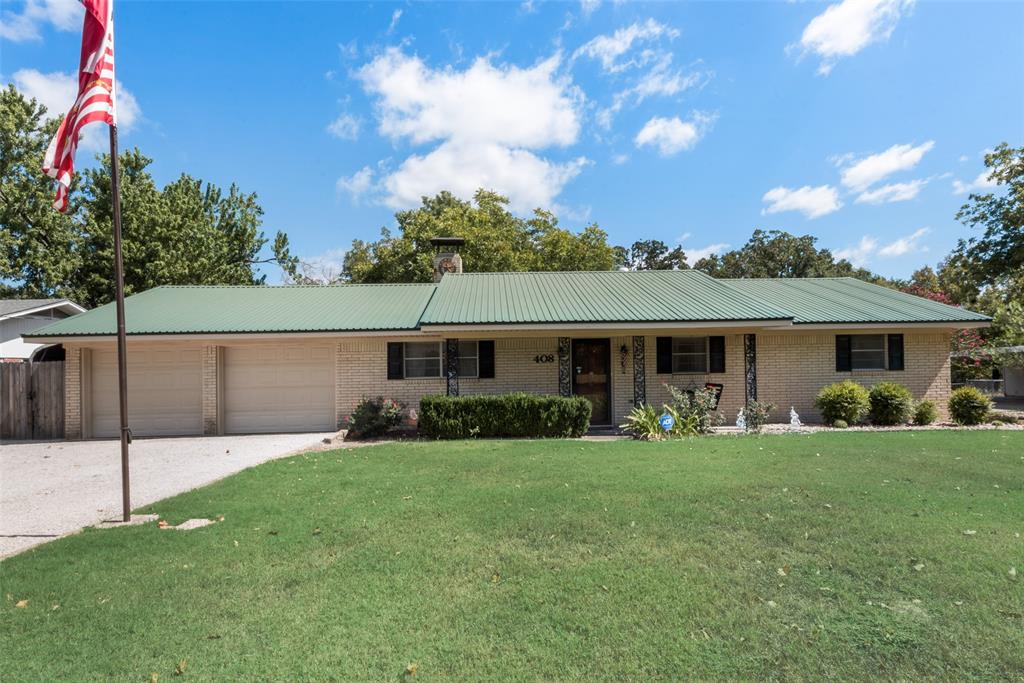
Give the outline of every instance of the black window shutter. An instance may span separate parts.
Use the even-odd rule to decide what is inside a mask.
[[[492,340],[482,340],[478,342],[478,378],[495,378],[495,342]]]
[[[852,341],[850,335],[836,335],[836,372],[852,371]]]
[[[400,342],[389,342],[387,345],[387,379],[392,380],[404,379],[404,369],[403,356],[404,344]]]
[[[725,336],[711,336],[709,339],[709,372],[714,373],[725,373]]]
[[[656,357],[657,355],[656,370],[657,374],[672,374],[672,337],[657,337],[656,344]]]
[[[888,334],[888,369],[891,371],[904,371],[904,339],[903,334]]]

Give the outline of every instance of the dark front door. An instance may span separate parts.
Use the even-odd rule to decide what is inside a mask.
[[[573,393],[588,399],[593,406],[591,421],[592,425],[611,425],[610,360],[610,339],[579,339],[572,342]]]

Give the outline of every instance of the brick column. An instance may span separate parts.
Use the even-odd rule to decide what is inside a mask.
[[[218,416],[219,412],[218,399],[219,360],[220,350],[218,346],[212,345],[207,345],[202,347],[202,401],[203,435],[208,436],[218,435],[219,431]]]
[[[79,439],[83,438],[82,425],[82,348],[65,344],[64,379],[64,435],[66,439]]]

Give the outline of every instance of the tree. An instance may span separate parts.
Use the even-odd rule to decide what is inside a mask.
[[[696,262],[693,267],[717,278],[780,278],[835,277],[847,276],[881,284],[888,284],[884,279],[865,269],[857,268],[845,259],[836,260],[830,250],[816,247],[817,238],[807,235],[798,237],[784,231],[755,229],[750,239],[742,248],[719,255],[711,255]]]
[[[968,203],[964,204],[956,215],[957,219],[969,227],[983,229],[982,236],[959,241],[956,251],[967,259],[982,285],[992,285],[1024,271],[1024,148],[1011,148],[1005,141],[985,157],[985,166],[992,170],[988,178],[1007,190],[1002,196],[992,193],[970,195]]]
[[[688,269],[685,254],[681,247],[677,246],[671,249],[663,242],[659,240],[641,240],[633,243],[631,247],[615,247],[615,259],[618,266],[633,270],[671,270]]]
[[[467,241],[461,252],[467,271],[484,272],[580,270],[609,270],[614,266],[613,249],[607,242],[607,234],[593,223],[577,234],[559,227],[557,219],[551,212],[539,209],[528,220],[515,216],[507,209],[508,199],[493,192],[479,189],[471,202],[461,200],[448,192],[424,198],[422,207],[395,213],[399,234],[382,227],[380,239],[372,242],[354,240],[344,259],[344,276],[352,282],[429,282],[432,278],[433,249],[429,240],[437,236],[460,237]]]
[[[0,270],[0,278],[8,282],[8,293],[17,296],[57,296],[70,298],[90,307],[109,302],[114,297],[111,192],[108,155],[99,156],[100,164],[74,177],[68,213],[63,216],[52,209],[53,182],[40,172],[42,157],[58,122],[45,119],[45,109],[10,86],[1,93],[0,140],[5,151],[0,166],[0,244],[4,257]],[[278,233],[271,247],[272,257],[258,257],[268,241],[260,229],[263,213],[255,194],[244,194],[234,185],[227,191],[184,174],[160,190],[147,170],[151,162],[137,148],[120,153],[125,291],[129,294],[165,284],[261,284],[266,279],[254,269],[260,263],[276,263],[286,270],[296,268],[296,259],[290,255],[286,235]]]

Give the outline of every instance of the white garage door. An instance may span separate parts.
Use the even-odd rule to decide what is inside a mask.
[[[139,347],[131,345],[128,350],[128,387],[129,425],[134,436],[199,435],[202,430],[202,403],[201,352],[199,347]],[[117,361],[116,350],[104,350],[92,349],[90,386],[91,437],[119,437],[119,410]]]
[[[329,431],[335,430],[334,351],[331,345],[280,345],[224,348],[224,428],[226,433]]]

